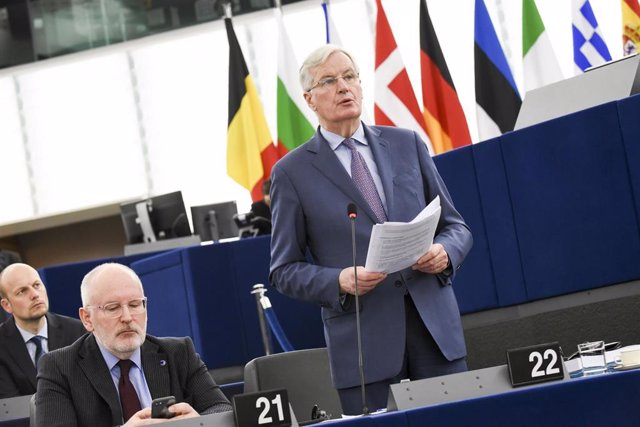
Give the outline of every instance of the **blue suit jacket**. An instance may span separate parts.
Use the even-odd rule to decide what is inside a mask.
[[[273,168],[271,189],[273,230],[272,235],[270,281],[280,292],[298,299],[315,302],[321,305],[334,385],[339,389],[359,385],[355,311],[352,295],[341,303],[338,278],[341,270],[352,265],[351,226],[347,214],[347,205],[353,201],[358,207],[359,216],[356,220],[357,265],[365,265],[371,229],[375,223],[374,214],[357,189],[325,139],[317,132],[312,139],[280,160]],[[408,290],[426,325],[446,358],[452,360],[464,357],[466,353],[459,311],[451,282],[472,244],[471,232],[456,209],[423,141],[412,131],[392,127],[364,126],[365,133],[378,167],[387,202],[388,221],[411,221],[435,196],[440,195],[442,211],[434,243],[442,243],[449,256],[452,267],[449,274],[432,275],[407,269],[391,274],[375,289],[360,299],[365,379],[367,383],[388,379],[397,375],[402,367],[405,345],[404,295]]]

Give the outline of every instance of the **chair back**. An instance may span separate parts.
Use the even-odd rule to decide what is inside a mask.
[[[12,427],[26,427],[29,423],[29,403],[30,395],[26,395],[24,396],[19,396],[0,399],[0,425]]]
[[[29,400],[29,425],[30,427],[34,427],[37,425],[36,420],[36,394],[33,394]]]
[[[244,392],[246,393],[283,388],[287,390],[290,403],[298,421],[302,423],[312,420],[311,414],[315,405],[333,419],[341,417],[342,410],[338,394],[332,383],[327,348],[317,348],[313,349],[297,350],[258,357],[246,364],[244,374]]]

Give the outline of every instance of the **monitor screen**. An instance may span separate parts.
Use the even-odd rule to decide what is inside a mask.
[[[128,244],[143,243],[180,237],[191,236],[191,230],[181,192],[175,192],[156,196],[136,202],[125,203],[120,206],[122,219]]]
[[[207,241],[211,240],[215,241],[227,238],[238,237],[239,231],[237,226],[234,221],[234,217],[237,213],[237,206],[235,201],[228,201],[214,204],[195,206],[191,207],[192,220],[195,234],[199,235],[202,241]]]

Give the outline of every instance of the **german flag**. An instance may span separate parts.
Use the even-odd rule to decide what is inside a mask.
[[[261,102],[260,102],[253,79],[250,75],[239,44],[230,18],[225,18],[225,23],[229,46],[229,102],[227,144],[227,173],[231,178],[250,191],[253,201],[263,200],[262,185],[265,180],[269,179],[272,167],[278,159],[277,149],[273,143]]]
[[[466,119],[430,18],[425,0],[420,0],[420,40],[421,52],[420,56],[422,80],[423,111],[427,132],[437,155],[449,150],[471,144],[471,140]]]

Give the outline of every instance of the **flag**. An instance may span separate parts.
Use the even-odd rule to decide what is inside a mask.
[[[284,26],[280,10],[276,8],[276,19],[278,24],[279,36],[277,80],[277,112],[278,152],[281,156],[307,141],[314,133],[314,128],[303,112],[308,109],[303,98],[303,90],[299,82],[297,74],[298,67],[291,44]]]
[[[442,153],[452,149],[471,144],[467,122],[434,29],[424,0],[420,0],[420,55],[422,82],[423,113],[427,133],[433,145],[436,154]]]
[[[574,62],[576,66],[576,72],[581,73],[590,67],[600,65],[611,60],[611,56],[604,40],[597,21],[590,4],[588,0],[572,0],[572,17],[573,23],[572,27],[573,39]]]
[[[252,78],[247,67],[230,18],[225,18],[225,23],[229,46],[229,105],[227,143],[227,172],[230,177],[251,192],[252,200],[257,201],[262,199],[262,183],[270,177],[271,169],[279,157],[276,148],[272,141],[265,115]]]
[[[338,32],[334,22],[331,16],[330,8],[328,3],[326,0],[322,2],[322,6],[325,18],[326,38],[326,42],[340,47],[344,46]],[[369,117],[367,112],[363,107],[361,114],[361,120],[366,123],[370,123]]]
[[[529,91],[539,87],[547,85],[563,79],[562,73],[558,62],[542,20],[540,16],[534,0],[523,0],[522,6],[523,70],[525,91]]]
[[[487,10],[483,0],[475,0],[474,54],[476,106],[479,137],[483,140],[498,136],[505,132],[513,130],[521,104],[521,99],[510,69]]]
[[[430,152],[435,153],[427,135],[423,116],[418,103],[401,56],[380,0],[376,0],[377,6],[376,41],[374,87],[374,117],[376,124],[403,127],[416,131],[427,144]]]
[[[624,55],[628,55],[637,53],[640,46],[640,6],[637,0],[621,0],[622,4],[623,43],[623,49]]]

